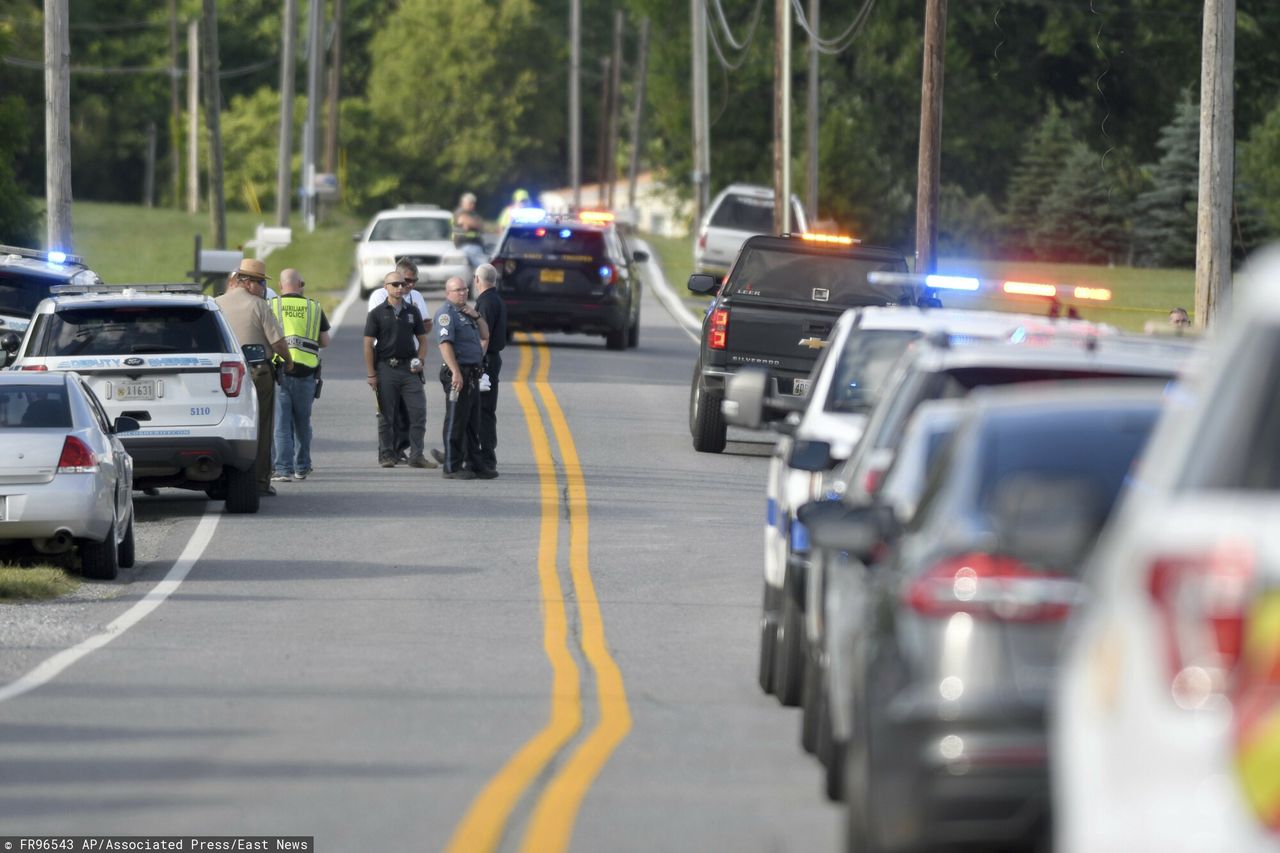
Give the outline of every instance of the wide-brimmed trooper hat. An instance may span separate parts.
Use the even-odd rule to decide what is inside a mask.
[[[262,260],[247,258],[242,258],[237,269],[234,271],[234,275],[243,276],[253,278],[260,280],[269,280],[271,277],[266,274],[266,269],[265,264]]]

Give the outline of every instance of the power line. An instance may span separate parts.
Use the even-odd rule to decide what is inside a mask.
[[[701,3],[703,14],[710,25],[707,29],[708,36],[719,63],[727,71],[735,71],[741,68],[746,60],[755,37],[763,0],[758,0],[752,15],[747,34],[741,41],[735,39],[724,15],[721,0],[710,0],[710,4],[715,5],[716,15],[713,19],[707,2]],[[733,50],[737,52],[737,58],[734,62],[729,59],[720,43],[720,38],[717,34],[717,22],[724,30],[724,38]]]
[[[875,0],[866,0],[844,32],[834,38],[824,38],[813,29],[799,0],[791,0],[795,18],[800,27],[813,41],[818,52],[827,55],[836,55],[848,49],[860,33],[866,22],[875,4]]]
[[[188,73],[186,69],[158,66],[102,66],[74,65],[70,67],[70,73],[103,76],[147,75],[152,74],[173,77],[183,77]],[[221,70],[218,75],[222,80],[248,75],[272,66],[278,61],[275,57],[254,64]],[[4,64],[25,69],[44,71],[46,65],[41,61],[3,55],[0,59]]]
[[[721,0],[711,0],[711,4],[715,10],[717,19],[723,30],[725,40],[733,51],[744,51],[753,40],[764,0],[757,0],[749,21],[747,33],[740,44],[734,36],[725,16]]]

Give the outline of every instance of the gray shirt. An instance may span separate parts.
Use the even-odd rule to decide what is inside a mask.
[[[434,315],[434,324],[438,344],[452,344],[459,366],[471,366],[481,364],[484,353],[476,320],[461,313],[450,302],[445,301]]]

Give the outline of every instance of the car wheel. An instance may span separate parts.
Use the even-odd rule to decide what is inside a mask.
[[[762,610],[760,621],[760,641],[758,671],[758,683],[766,695],[773,695],[773,673],[776,637],[777,591],[767,583],[764,586]]]
[[[810,754],[816,754],[818,739],[819,713],[822,704],[825,700],[822,690],[820,669],[809,654],[803,655],[804,663],[803,687],[801,704],[803,709],[801,731],[801,744],[803,749]]]
[[[628,330],[627,348],[632,349],[638,347],[640,332],[640,316],[638,310],[636,316]]]
[[[691,427],[694,449],[700,452],[721,453],[726,446],[727,430],[720,407],[722,399],[721,394],[704,390],[701,382],[695,379],[691,395]]]
[[[136,553],[135,548],[134,521],[131,517],[123,538],[118,547],[118,565],[123,568],[131,568],[134,566]]]
[[[229,467],[226,472],[226,512],[234,514],[250,514],[258,512],[260,500],[257,484],[256,465],[252,465],[244,471]]]
[[[781,617],[779,621],[774,656],[774,691],[783,706],[792,707],[799,705],[802,687],[802,663],[803,621],[796,597],[786,586],[794,582],[789,570],[782,595]]]
[[[106,537],[102,542],[84,539],[79,542],[82,574],[88,578],[103,580],[112,580],[117,577],[119,566],[119,554],[116,540],[117,530],[116,522],[113,520]]]
[[[843,798],[843,782],[845,751],[844,745],[834,739],[831,726],[830,712],[827,695],[819,698],[819,705],[817,715],[815,753],[824,768],[824,790],[827,798],[833,802],[840,802]]]
[[[607,349],[616,351],[626,349],[627,337],[628,333],[626,328],[608,331],[605,336],[606,344]]]

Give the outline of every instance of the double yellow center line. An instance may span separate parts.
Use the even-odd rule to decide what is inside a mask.
[[[529,383],[536,354],[538,367],[534,385],[559,448],[566,488],[569,534],[569,571],[581,629],[581,650],[594,675],[599,715],[595,726],[570,752],[539,794],[521,841],[522,851],[562,851],[568,848],[578,810],[589,787],[632,725],[621,672],[609,653],[589,565],[589,518],[585,482],[572,434],[549,381],[550,354],[541,335],[519,336],[520,367],[513,387],[527,424],[538,474],[541,509],[538,570],[542,599],[545,651],[553,671],[548,723],[512,756],[474,800],[445,848],[452,853],[495,850],[502,839],[515,806],[553,760],[566,749],[583,724],[581,672],[569,647],[567,608],[558,567],[561,495],[552,446]]]

